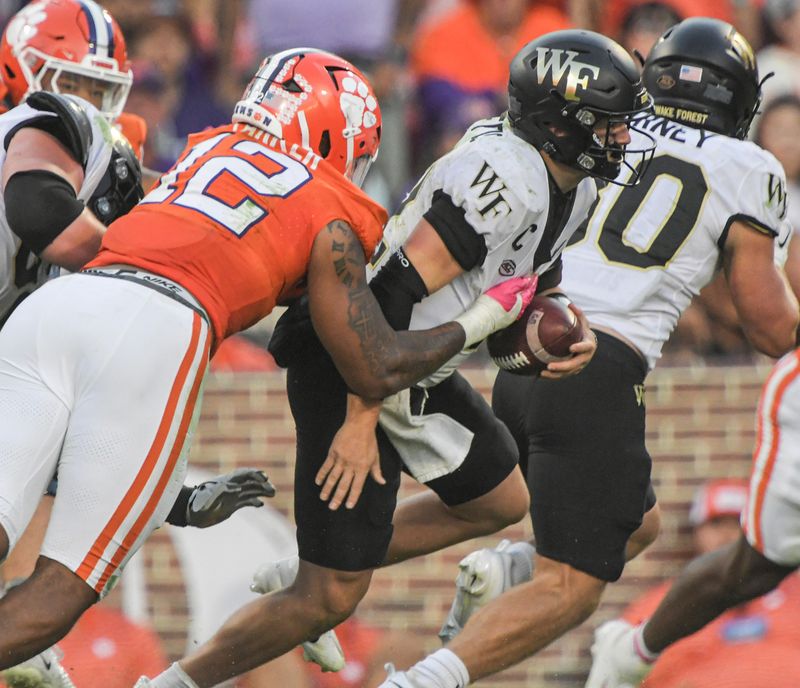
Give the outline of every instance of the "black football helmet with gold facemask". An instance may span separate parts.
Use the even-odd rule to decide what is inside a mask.
[[[641,131],[647,143],[636,149],[619,145],[610,140],[609,133],[615,124],[622,122],[632,128],[632,117],[652,109],[651,99],[641,80],[640,69],[628,52],[614,41],[597,33],[581,30],[565,30],[546,34],[527,44],[512,60],[509,83],[509,120],[515,133],[554,160],[598,178],[625,185],[636,183],[652,157],[655,145],[653,137]],[[622,166],[630,172],[617,179]]]
[[[748,42],[732,25],[720,20],[704,17],[695,17],[687,19],[668,29],[655,44],[644,65],[643,80],[654,99],[656,113],[684,124],[741,139],[745,138],[761,100],[761,86],[754,51]]]

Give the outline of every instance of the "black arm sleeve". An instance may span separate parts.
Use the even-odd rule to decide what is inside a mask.
[[[466,219],[464,209],[454,204],[450,196],[441,190],[434,191],[431,208],[424,214],[424,218],[429,222],[439,235],[450,253],[465,272],[482,264],[486,257],[487,253],[484,237],[478,233]]]
[[[4,192],[4,200],[8,225],[27,248],[38,255],[68,226],[80,215],[85,206],[77,199],[75,191],[66,179],[52,172],[40,170],[30,170],[16,173],[8,180]]]
[[[186,516],[189,499],[195,488],[185,485],[182,486],[178,496],[172,508],[166,518],[166,522],[179,527],[184,527],[188,525]]]
[[[562,258],[560,254],[557,260],[545,273],[540,275],[537,285],[537,293],[557,286],[560,284],[562,276]]]
[[[424,282],[417,271],[405,255],[402,249],[398,249],[370,282],[370,287],[374,294],[388,323],[396,330],[407,330],[410,322],[413,305],[429,294]]]

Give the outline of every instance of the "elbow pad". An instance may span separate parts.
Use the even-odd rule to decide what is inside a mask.
[[[85,205],[77,198],[75,190],[66,179],[52,172],[40,170],[30,170],[16,173],[8,180],[4,192],[4,197],[6,216],[9,226],[27,248],[38,255],[82,213]]]
[[[401,248],[397,250],[371,281],[369,285],[375,296],[388,323],[396,330],[407,330],[410,323],[413,306],[428,295],[427,287],[417,271],[405,255]]]

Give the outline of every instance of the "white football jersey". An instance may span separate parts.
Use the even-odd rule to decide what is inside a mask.
[[[787,241],[792,230],[786,221],[786,185],[784,171],[776,158],[753,143],[689,127],[652,115],[638,119],[636,124],[657,138],[656,156],[638,185],[627,189],[610,183],[601,191],[583,238],[564,251],[562,288],[594,324],[612,328],[637,345],[652,370],[680,316],[700,289],[710,282],[721,263],[721,251],[730,225],[736,220],[748,223],[758,230],[779,238],[776,244]],[[632,149],[642,142],[643,136],[631,130]]]
[[[431,206],[436,191],[448,194],[454,205],[464,210],[466,221],[484,240],[488,252],[482,264],[460,275],[449,284],[425,298],[413,307],[410,329],[426,329],[448,322],[462,313],[486,290],[510,277],[544,273],[555,263],[569,239],[583,221],[596,197],[596,185],[593,179],[583,179],[577,187],[568,219],[557,235],[542,242],[550,208],[550,189],[547,171],[542,158],[535,148],[514,134],[503,116],[477,121],[470,127],[454,149],[431,166],[405,200],[402,209],[390,219],[368,270],[368,278],[372,277],[408,237]],[[464,352],[445,366],[444,374],[436,376],[428,383],[435,383],[451,372],[470,353]]]
[[[47,280],[50,266],[22,245],[21,241],[11,230],[6,220],[4,197],[0,193],[0,260],[4,266],[0,275],[0,328],[17,304],[35,289]],[[105,173],[111,157],[112,147],[109,124],[89,102],[81,101],[92,125],[92,138],[83,183],[77,195],[85,204],[91,197]],[[0,142],[5,142],[6,134],[25,121],[55,114],[34,109],[26,104],[22,104],[0,115]],[[0,169],[4,163],[6,155],[6,145],[1,145],[0,150]]]

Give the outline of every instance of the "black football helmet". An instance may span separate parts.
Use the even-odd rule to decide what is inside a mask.
[[[682,123],[741,139],[745,138],[761,100],[761,90],[755,54],[747,40],[731,25],[721,20],[704,17],[695,17],[684,20],[667,30],[655,44],[644,65],[643,79],[655,102],[656,113]]]
[[[115,127],[111,127],[113,142],[111,156],[105,173],[87,204],[89,208],[102,223],[107,225],[127,213],[143,198],[144,194],[141,182],[142,172],[138,158],[126,138]]]
[[[655,141],[648,133],[640,132],[651,142],[641,149],[633,150],[611,142],[608,133],[603,141],[595,132],[596,125],[608,122],[607,133],[615,123],[630,125],[632,116],[652,109],[651,99],[642,82],[639,68],[627,51],[614,41],[597,33],[581,30],[564,30],[546,34],[527,44],[513,59],[510,70],[508,119],[515,133],[555,160],[595,177],[627,186],[637,182],[654,153]],[[631,172],[624,181],[616,179],[623,165]]]

